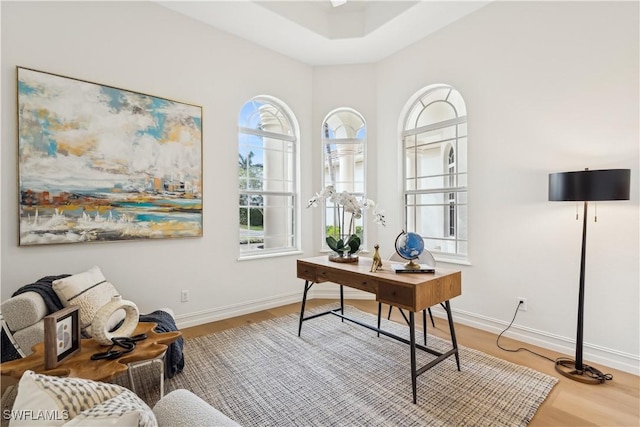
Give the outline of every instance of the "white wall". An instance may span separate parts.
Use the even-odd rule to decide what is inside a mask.
[[[181,327],[300,300],[301,285],[295,277],[295,256],[237,262],[236,255],[237,193],[233,184],[237,179],[237,113],[244,102],[256,94],[274,95],[287,103],[296,114],[301,127],[301,198],[303,202],[321,187],[320,125],[327,112],[344,105],[362,112],[368,123],[368,194],[386,210],[388,227],[374,230],[383,254],[389,253],[402,222],[398,126],[403,105],[419,89],[433,83],[450,83],[464,95],[469,116],[470,266],[454,266],[463,269],[463,295],[452,302],[456,320],[491,330],[501,330],[512,317],[518,296],[528,298],[529,311],[518,314],[516,336],[572,354],[575,333],[581,222],[574,221],[575,205],[547,202],[547,173],[590,168],[632,168],[632,201],[598,204],[598,223],[589,222],[585,335],[585,359],[639,373],[639,236],[638,181],[639,164],[638,3],[498,2],[486,7],[378,64],[311,68],[178,15],[151,2],[2,3],[2,156],[0,166],[2,300],[22,285],[45,275],[78,272],[97,263],[122,293],[146,310],[169,305],[177,311]],[[199,239],[32,247],[17,247],[15,66],[19,65],[202,105],[204,109],[204,237]],[[320,245],[320,211],[302,208],[303,256],[315,254]],[[191,290],[191,302],[179,303],[180,289]],[[322,288],[316,296],[331,294]]]
[[[378,192],[381,204],[397,208],[388,212],[389,225],[382,240],[390,241],[402,225],[398,179],[401,173],[398,147],[399,113],[408,99],[419,89],[433,83],[449,83],[459,90],[467,103],[468,118],[470,266],[463,266],[463,295],[452,302],[457,320],[494,331],[502,330],[512,318],[519,297],[528,298],[528,311],[518,313],[516,331],[521,338],[573,354],[577,317],[577,300],[582,222],[575,220],[575,204],[548,202],[548,173],[590,169],[632,168],[631,201],[598,203],[598,223],[588,222],[585,321],[585,360],[596,361],[638,373],[639,337],[639,224],[638,195],[639,152],[639,51],[638,2],[495,2],[378,64],[377,70],[378,142]]]
[[[241,106],[254,95],[272,95],[283,101],[295,112],[302,131],[301,170],[309,170],[312,152],[308,149],[311,135],[312,68],[273,52],[211,28],[150,2],[2,2],[2,228],[2,300],[6,299],[19,287],[46,275],[80,272],[96,264],[125,297],[135,301],[144,312],[169,305],[175,310],[183,326],[205,319],[219,318],[300,300],[301,286],[295,275],[295,255],[242,262],[237,262],[238,221],[237,168],[237,119]],[[22,66],[191,103],[203,106],[204,161],[203,238],[113,243],[17,247],[18,207],[16,157],[16,66]],[[190,302],[180,303],[181,289],[190,289]],[[303,181],[302,192],[311,193],[309,182]],[[311,213],[303,210],[303,223]]]

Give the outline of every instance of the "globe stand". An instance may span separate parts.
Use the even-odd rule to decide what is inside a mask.
[[[416,270],[421,268],[421,265],[417,263],[414,262],[414,259],[411,259],[410,261],[404,264],[404,268],[407,269]]]

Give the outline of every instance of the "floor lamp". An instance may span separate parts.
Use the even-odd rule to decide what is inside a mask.
[[[591,170],[585,169],[584,171],[566,172],[549,174],[549,201],[579,201],[584,202],[583,213],[583,227],[580,270],[576,348],[575,360],[564,358],[556,359],[556,369],[565,376],[584,383],[597,384],[605,382],[605,375],[598,370],[583,363],[583,324],[585,280],[585,266],[587,223],[587,207],[589,201],[629,200],[630,188],[630,169]]]

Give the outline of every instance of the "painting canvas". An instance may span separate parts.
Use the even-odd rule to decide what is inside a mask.
[[[19,245],[29,245],[190,237],[202,237],[202,107],[25,68],[18,67],[18,101]]]

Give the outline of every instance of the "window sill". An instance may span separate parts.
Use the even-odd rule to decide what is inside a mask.
[[[293,251],[281,252],[276,252],[261,254],[254,254],[237,257],[237,261],[244,261],[258,259],[270,258],[288,256],[295,256],[303,254],[303,252],[298,250],[291,250]]]
[[[465,259],[449,258],[451,257],[433,255],[436,261],[436,262],[443,263],[461,265],[465,265],[470,266],[472,265],[469,260]]]

